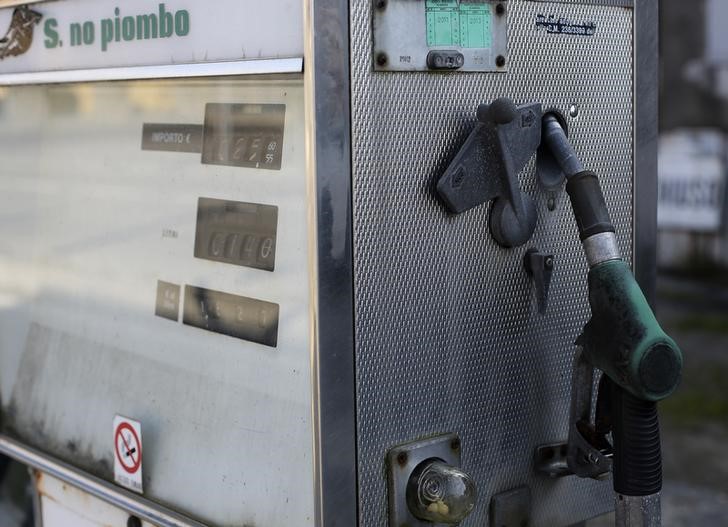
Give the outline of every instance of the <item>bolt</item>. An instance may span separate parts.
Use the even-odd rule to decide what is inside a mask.
[[[377,54],[376,59],[376,63],[381,67],[382,67],[386,66],[388,62],[388,58],[386,54],[387,53],[381,52]]]
[[[406,465],[408,460],[408,456],[406,452],[400,452],[397,456],[397,461],[400,466],[402,466]]]
[[[142,523],[140,519],[136,516],[129,516],[128,520],[127,521],[127,527],[142,527]]]
[[[502,55],[498,55],[496,59],[496,66],[501,68],[505,66],[506,62],[506,58]]]
[[[554,197],[549,197],[547,200],[547,207],[549,211],[554,211],[556,208],[556,201]]]
[[[574,103],[569,106],[569,114],[572,118],[576,118],[579,114],[579,107],[578,105]]]
[[[456,437],[451,440],[450,445],[451,449],[454,451],[458,451],[460,448],[461,444],[460,439]]]
[[[499,16],[501,16],[505,14],[506,10],[504,4],[500,3],[496,5],[496,14]]]

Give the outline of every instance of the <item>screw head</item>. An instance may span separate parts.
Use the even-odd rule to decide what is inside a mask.
[[[548,257],[545,261],[544,263],[547,269],[548,268],[552,268],[554,264],[554,260],[553,257]]]
[[[502,55],[498,55],[495,62],[497,67],[504,67],[506,63],[506,58]]]
[[[408,458],[408,454],[405,452],[400,452],[397,456],[397,463],[401,466],[403,466],[407,464]]]
[[[578,105],[574,103],[569,106],[569,114],[572,118],[576,118],[579,114],[579,110],[580,110]]]
[[[376,3],[376,8],[379,10],[384,10],[387,6],[387,0],[377,0]]]
[[[496,14],[499,16],[501,16],[505,14],[506,10],[505,5],[501,3],[500,3],[496,5]]]
[[[383,67],[387,65],[388,61],[388,57],[387,57],[386,53],[381,52],[377,54],[376,59],[376,63],[381,67]]]
[[[554,197],[549,197],[547,200],[547,207],[549,211],[554,211],[556,207],[556,202]]]
[[[460,439],[456,437],[451,440],[450,445],[451,449],[454,451],[458,451],[460,448],[461,444]]]

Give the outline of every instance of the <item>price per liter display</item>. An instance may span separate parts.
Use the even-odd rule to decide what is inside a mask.
[[[189,285],[185,288],[183,323],[201,329],[257,343],[271,347],[277,347],[277,341],[279,318],[279,304]]]

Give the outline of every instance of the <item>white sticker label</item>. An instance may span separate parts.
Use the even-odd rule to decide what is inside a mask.
[[[122,416],[116,415],[113,422],[114,452],[114,478],[117,484],[139,493],[143,493],[142,480],[142,436],[140,423]]]

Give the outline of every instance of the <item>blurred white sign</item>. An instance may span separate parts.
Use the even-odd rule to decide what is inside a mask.
[[[720,230],[724,215],[723,209],[725,204],[726,184],[725,140],[721,132],[711,130],[685,130],[663,135],[660,140],[658,187],[658,226],[662,229],[676,229],[700,232],[715,232]]]
[[[725,0],[708,0],[705,6],[706,13],[705,20],[706,27],[705,34],[705,57],[710,64],[724,64],[728,58],[728,39],[725,38],[725,24],[728,19],[728,2]]]

